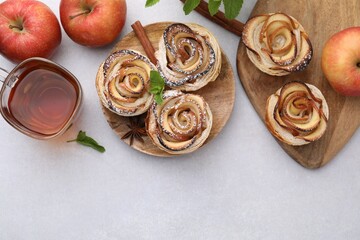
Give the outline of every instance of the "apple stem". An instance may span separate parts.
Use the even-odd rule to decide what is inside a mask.
[[[12,29],[16,28],[17,29],[20,31],[24,30],[23,29],[23,27],[22,26],[10,25],[9,24],[9,28]]]
[[[360,62],[358,62],[357,65],[358,68],[360,68]]]
[[[77,17],[85,14],[88,14],[92,11],[89,9],[85,10],[84,11],[77,14],[73,15],[68,18],[73,19]]]

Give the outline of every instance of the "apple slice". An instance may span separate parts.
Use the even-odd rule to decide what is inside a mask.
[[[124,49],[113,53],[104,61],[99,68],[96,80],[96,87],[102,104],[111,111],[122,116],[134,116],[142,114],[148,110],[153,100],[153,95],[148,92],[148,87],[150,83],[150,71],[156,69],[149,59],[136,51]]]
[[[261,29],[263,22],[265,22],[268,17],[268,15],[257,15],[257,16],[250,18],[247,22],[243,29],[242,38],[243,43],[244,43],[248,50],[252,51],[252,52],[260,58],[260,57],[256,49],[257,49],[256,44],[255,46],[256,41],[252,40],[257,36],[259,39],[258,43],[259,41],[260,43],[263,39],[263,38],[260,34]]]
[[[242,37],[243,42],[247,48],[247,54],[250,60],[262,71],[270,75],[279,76],[287,75],[293,72],[304,70],[309,63],[312,57],[312,46],[302,26],[294,18],[283,13],[271,13],[266,15],[259,15],[252,18],[245,25]]]
[[[312,85],[294,81],[286,84],[274,94],[273,94],[268,98],[266,108],[266,123],[271,133],[281,141],[291,145],[297,146],[307,144],[320,138],[325,132],[329,115],[328,107],[325,99],[319,89]]]
[[[300,52],[299,50],[294,62],[287,66],[277,66],[272,68],[272,69],[277,70],[284,70],[288,72],[302,71],[307,67],[310,62],[312,58],[313,53],[313,49],[310,41],[308,37],[305,33],[301,32],[300,35],[300,41],[297,41],[301,44],[300,48]]]
[[[196,24],[189,24],[175,23],[168,26],[164,31],[159,43],[159,48],[156,54],[158,61],[158,69],[161,75],[164,79],[166,85],[173,89],[188,91],[195,91],[203,87],[209,83],[216,80],[220,72],[222,59],[221,58],[221,49],[215,37],[205,28]]]
[[[212,113],[209,106],[201,96],[192,94],[186,94],[177,90],[169,90],[164,92],[163,99],[163,103],[160,105],[154,102],[148,113],[146,124],[147,133],[156,146],[170,154],[183,154],[193,152],[201,146],[209,136],[212,126],[213,120]]]

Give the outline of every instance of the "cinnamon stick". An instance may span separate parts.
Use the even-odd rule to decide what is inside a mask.
[[[216,23],[227,30],[241,37],[244,25],[242,22],[235,20],[230,20],[226,18],[224,13],[220,11],[219,11],[213,16],[210,15],[208,8],[208,3],[203,0],[201,0],[199,5],[198,6],[195,10],[196,11],[203,16]],[[186,0],[181,0],[184,4]]]
[[[131,25],[136,35],[144,49],[146,54],[152,63],[155,65],[157,64],[157,60],[155,56],[155,50],[150,41],[140,21],[136,21],[135,23]]]

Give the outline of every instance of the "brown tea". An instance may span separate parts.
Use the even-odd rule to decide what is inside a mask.
[[[8,104],[11,115],[22,125],[30,130],[43,135],[51,135],[60,131],[72,115],[75,109],[79,95],[79,90],[74,80],[56,72],[51,69],[42,68],[38,69],[34,69],[19,76],[19,79],[13,87],[10,93]]]

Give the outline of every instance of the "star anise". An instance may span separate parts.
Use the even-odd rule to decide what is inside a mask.
[[[142,143],[144,143],[144,139],[141,137],[146,136],[147,136],[147,131],[146,133],[145,127],[144,116],[142,115],[139,116],[131,117],[130,116],[129,121],[131,123],[126,125],[131,129],[127,133],[123,135],[121,139],[125,139],[130,138],[130,145],[131,147],[135,139],[141,142]]]

